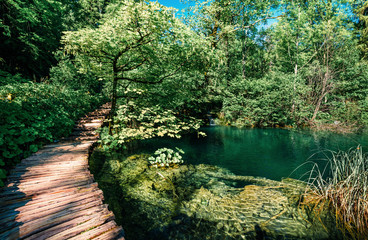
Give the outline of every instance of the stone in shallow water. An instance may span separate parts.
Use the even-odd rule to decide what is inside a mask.
[[[150,168],[147,163],[146,156],[136,155],[119,161],[115,160],[106,160],[99,177],[101,181],[101,187],[110,192],[106,198],[112,208],[126,230],[129,239],[250,239],[262,237],[269,239],[325,239],[329,237],[322,226],[311,225],[297,208],[297,203],[306,186],[302,182],[290,179],[286,179],[281,182],[247,176],[237,176],[222,168],[206,165],[185,165],[174,168],[162,169]],[[120,193],[112,194],[111,189],[112,184]]]

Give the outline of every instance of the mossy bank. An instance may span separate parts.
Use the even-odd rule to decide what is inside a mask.
[[[223,168],[203,164],[197,165],[182,165],[169,168],[158,168],[150,166],[148,160],[149,155],[134,155],[126,157],[119,155],[113,156],[104,152],[100,149],[96,149],[90,159],[90,167],[104,193],[106,201],[115,214],[118,222],[126,229],[127,239],[274,239],[328,239],[334,236],[320,221],[314,221],[308,217],[309,207],[303,207],[303,194],[306,188],[305,184],[299,181],[291,179],[285,179],[281,181],[275,181],[262,178],[235,175]]]

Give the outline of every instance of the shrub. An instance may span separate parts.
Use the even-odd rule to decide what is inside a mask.
[[[86,92],[98,93],[102,91],[103,82],[97,79],[91,72],[83,73],[78,72],[78,66],[75,66],[73,62],[67,58],[61,60],[58,65],[50,69],[50,77],[49,81],[54,85],[63,86],[67,85],[69,89],[76,90],[82,90]]]
[[[29,82],[29,80],[22,78],[20,74],[12,75],[9,73],[0,69],[0,87],[5,85],[19,83],[24,83]]]
[[[259,79],[241,79],[231,82],[223,98],[223,106],[221,111],[223,112],[223,121],[227,123],[233,124],[239,127],[247,127],[251,126],[266,127],[280,125],[280,126],[297,124],[298,125],[306,120],[309,111],[304,104],[302,98],[307,89],[300,82],[299,78],[296,84],[294,91],[293,86],[293,81],[296,81],[294,75],[288,74],[277,73],[271,74]]]
[[[154,156],[149,157],[148,160],[151,165],[157,167],[169,167],[174,165],[183,163],[182,156],[179,154],[184,154],[184,152],[182,149],[176,148],[176,151],[166,148],[161,148],[157,150],[156,150],[154,154]]]

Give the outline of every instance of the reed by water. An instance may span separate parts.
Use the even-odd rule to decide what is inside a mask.
[[[326,220],[326,209],[329,213],[329,219],[335,222],[335,226],[343,235],[347,239],[365,239],[368,234],[368,155],[364,154],[360,146],[345,152],[341,151],[337,152],[332,152],[332,157],[328,158],[329,168],[329,177],[325,177],[326,173],[317,167],[312,170],[313,174],[310,175],[309,182],[310,187],[306,194],[304,205],[312,206],[311,212],[316,217],[322,221]]]

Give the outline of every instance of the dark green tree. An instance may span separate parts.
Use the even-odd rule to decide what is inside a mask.
[[[0,57],[2,60],[0,64],[0,68],[13,74],[20,73],[30,78],[39,79],[47,75],[49,67],[56,62],[53,56],[53,52],[60,46],[61,31],[63,30],[63,23],[61,20],[64,14],[62,1],[34,1],[4,0],[0,6],[1,23],[0,46]]]
[[[365,60],[367,60],[368,52],[368,2],[366,1],[359,1],[354,5],[355,7],[355,12],[358,18],[357,28],[360,32],[359,33],[360,37],[359,44],[360,51],[361,50]]]

